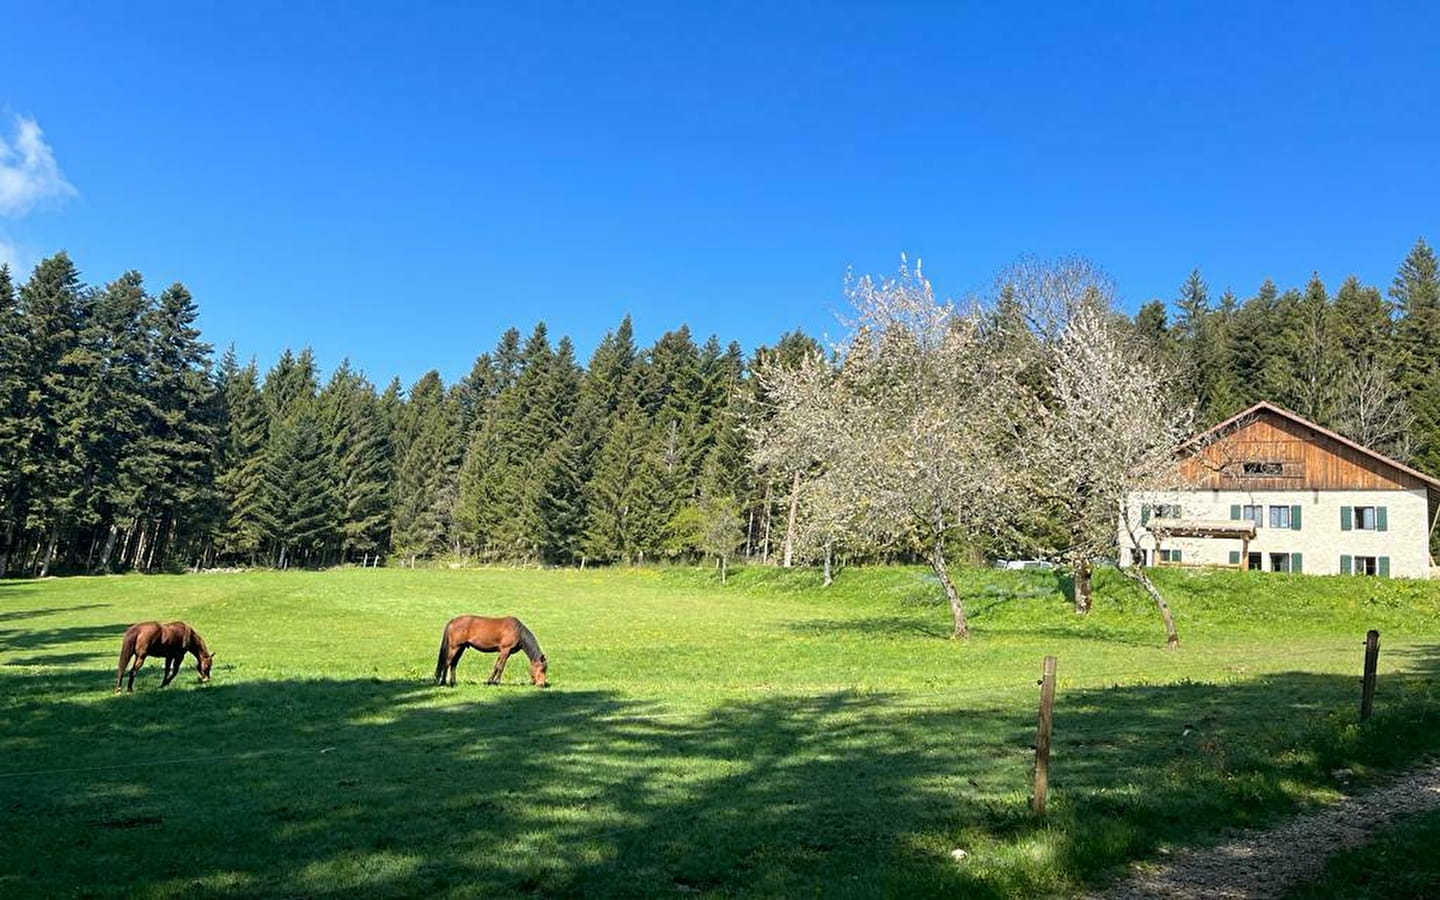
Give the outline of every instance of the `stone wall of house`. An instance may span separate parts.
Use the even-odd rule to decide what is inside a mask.
[[[1185,520],[1230,520],[1250,506],[1262,509],[1255,538],[1250,543],[1251,565],[1266,571],[1298,569],[1309,574],[1342,574],[1347,567],[1352,575],[1373,566],[1378,574],[1419,578],[1430,577],[1428,502],[1424,489],[1408,490],[1254,491],[1212,490],[1133,494],[1119,530],[1119,552],[1122,565],[1132,562],[1132,530],[1145,552],[1154,555],[1155,539],[1141,523],[1160,506],[1167,517],[1177,512]],[[1163,539],[1158,548],[1183,564],[1224,565],[1237,562],[1242,543],[1237,539],[1175,538]],[[1285,512],[1272,514],[1272,507]]]

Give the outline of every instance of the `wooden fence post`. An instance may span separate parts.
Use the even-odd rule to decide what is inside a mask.
[[[1048,771],[1050,750],[1053,706],[1055,688],[1056,656],[1046,656],[1043,662],[1042,677],[1039,682],[1041,693],[1035,750],[1034,793],[1032,803],[1032,808],[1037,817],[1045,814],[1048,791]]]
[[[1372,629],[1367,632],[1365,643],[1364,669],[1362,685],[1362,694],[1359,718],[1361,722],[1367,721],[1371,714],[1376,683],[1376,677],[1379,649],[1379,630]]]

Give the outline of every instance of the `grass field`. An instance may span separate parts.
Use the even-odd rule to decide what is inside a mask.
[[[1334,769],[1352,768],[1361,779],[1420,760],[1440,748],[1440,584],[1239,573],[1160,572],[1180,627],[1182,648],[1168,653],[1154,608],[1122,581],[1102,578],[1094,614],[1075,618],[1053,575],[972,571],[963,577],[975,635],[966,644],[948,640],[948,612],[930,575],[915,569],[846,570],[828,591],[813,573],[748,568],[723,588],[710,570],[383,570],[0,581],[0,896],[516,896],[1064,895],[1103,883],[1130,862],[1174,846],[1218,841],[1227,826],[1259,823],[1335,796]],[[551,690],[530,688],[521,656],[498,688],[484,685],[493,657],[467,653],[456,690],[430,684],[442,623],[459,612],[520,615],[550,656]],[[134,695],[111,695],[120,634],[131,621],[186,619],[217,652],[213,682],[197,685],[193,662],[162,692],[157,662],[141,671]],[[1027,813],[1040,658],[1060,658],[1049,816],[1038,822]],[[1363,631],[1373,626],[1383,633],[1375,718],[1356,724]]]

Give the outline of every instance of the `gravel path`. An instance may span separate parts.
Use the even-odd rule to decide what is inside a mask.
[[[1366,793],[1349,796],[1330,807],[1298,817],[1276,828],[1242,833],[1235,839],[1217,847],[1182,851],[1169,856],[1161,863],[1136,864],[1129,876],[1106,891],[1091,895],[1092,900],[1137,900],[1141,898],[1179,898],[1185,900],[1204,898],[1277,898],[1293,885],[1316,877],[1330,854],[1367,842],[1391,819],[1440,807],[1440,762],[1431,762]]]

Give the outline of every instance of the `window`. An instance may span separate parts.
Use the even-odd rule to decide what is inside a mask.
[[[1257,552],[1249,552],[1247,558],[1248,569],[1252,571],[1263,571],[1262,553]]]
[[[1270,571],[1277,572],[1291,572],[1291,555],[1288,553],[1270,553]]]
[[[1158,518],[1164,518],[1177,519],[1181,517],[1181,507],[1177,504],[1158,504],[1154,506],[1154,516]]]
[[[1246,505],[1242,507],[1242,512],[1241,519],[1253,522],[1257,528],[1263,526],[1264,520],[1265,509],[1263,505]]]
[[[1388,509],[1384,506],[1341,506],[1341,531],[1360,530],[1369,530],[1384,532],[1388,530]]]
[[[1263,462],[1243,462],[1242,467],[1242,473],[1247,476],[1266,476],[1273,477],[1283,475],[1283,464],[1279,462],[1267,461]]]
[[[1378,574],[1378,558],[1373,556],[1353,556],[1354,574],[1374,576]]]
[[[1160,549],[1160,560],[1164,563],[1179,563],[1183,561],[1181,549]]]
[[[1269,525],[1273,528],[1289,529],[1291,526],[1291,507],[1287,505],[1283,506],[1273,505],[1269,507]]]

